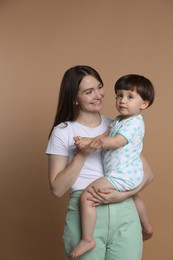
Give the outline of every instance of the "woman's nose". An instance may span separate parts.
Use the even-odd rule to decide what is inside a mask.
[[[95,96],[98,98],[100,98],[104,96],[104,92],[101,90],[96,90],[95,92]]]

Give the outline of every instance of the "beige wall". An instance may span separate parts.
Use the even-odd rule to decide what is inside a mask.
[[[78,64],[86,64],[95,67],[100,73],[105,83],[106,96],[103,113],[115,117],[114,108],[113,85],[116,79],[125,73],[139,73],[148,77],[153,81],[156,91],[156,100],[153,106],[144,113],[146,125],[146,132],[144,148],[144,154],[149,161],[155,173],[155,181],[142,194],[148,210],[155,233],[154,238],[144,244],[143,260],[173,260],[172,244],[173,238],[172,165],[172,135],[173,131],[172,110],[173,83],[172,79],[173,71],[173,35],[172,31],[173,19],[173,0],[87,0],[0,0],[0,73],[1,103],[0,101],[1,125],[0,130],[1,136],[0,163],[0,203],[1,207],[0,222],[0,260],[64,260],[61,238],[63,227],[68,195],[59,200],[53,197],[49,188],[47,174],[47,159],[44,153],[47,143],[47,137],[54,117],[60,81],[65,70],[71,66]]]

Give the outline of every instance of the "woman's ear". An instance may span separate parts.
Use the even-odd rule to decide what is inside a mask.
[[[146,109],[149,105],[149,101],[146,100],[145,102],[144,100],[141,106],[141,110],[142,110]]]

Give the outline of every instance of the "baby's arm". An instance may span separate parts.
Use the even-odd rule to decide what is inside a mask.
[[[100,138],[103,138],[109,135],[109,129],[106,131],[101,135],[97,136],[93,138],[87,137],[82,137],[80,136],[74,137],[75,145],[76,143],[77,148],[82,149],[87,146],[94,140],[100,140]],[[102,146],[102,142],[100,142],[101,147]]]
[[[120,134],[116,134],[115,136],[109,136],[109,133],[110,129],[108,129],[105,133],[94,138],[84,137],[79,136],[75,137],[74,138],[75,143],[77,147],[77,148],[82,149],[86,146],[90,144],[93,140],[97,140],[96,139],[100,141],[100,145],[102,148],[109,149],[117,149],[127,144],[127,139]]]
[[[121,134],[117,134],[114,136],[104,136],[100,137],[100,140],[102,144],[102,147],[108,149],[117,149],[125,145],[126,143],[127,145],[127,139],[123,136]]]

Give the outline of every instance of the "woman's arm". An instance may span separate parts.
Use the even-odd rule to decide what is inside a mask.
[[[119,202],[128,198],[136,194],[143,189],[150,183],[152,182],[153,178],[153,174],[151,169],[148,163],[144,157],[145,156],[141,155],[141,159],[143,164],[144,173],[144,177],[142,182],[137,188],[130,191],[123,192],[119,192],[114,189],[109,189],[95,190],[92,188],[87,191],[93,196],[88,195],[88,200],[93,201],[93,206],[97,206],[103,204],[114,203]]]
[[[63,196],[66,191],[68,191],[73,184],[76,180],[86,159],[86,157],[79,153],[80,154],[76,154],[70,164],[68,166],[68,157],[64,156],[56,155],[48,155],[48,171],[49,181],[53,194],[59,198]]]
[[[99,145],[100,145],[98,140],[93,140],[88,147],[87,145],[84,150],[77,151],[79,152],[74,155],[74,156],[73,160],[68,164],[68,157],[59,155],[48,155],[48,173],[51,189],[54,195],[60,198],[61,197],[63,196],[65,192],[69,190],[74,183],[78,177],[83,166],[89,154],[90,154],[97,149]]]

